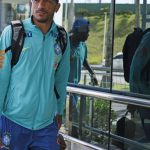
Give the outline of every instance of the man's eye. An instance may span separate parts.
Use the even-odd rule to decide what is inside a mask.
[[[30,0],[34,3],[35,2],[39,2],[39,0]]]
[[[47,2],[51,4],[55,4],[56,3],[55,0],[47,0]]]
[[[43,0],[44,3],[51,4],[55,4],[57,2],[54,0]],[[32,3],[39,3],[41,1],[39,0],[31,0]]]

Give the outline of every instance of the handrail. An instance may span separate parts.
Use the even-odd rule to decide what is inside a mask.
[[[126,104],[130,104],[146,107],[150,108],[150,100],[146,100],[148,99],[134,97],[122,95],[111,93],[107,93],[103,91],[104,92],[100,91],[96,91],[91,89],[87,89],[85,85],[84,89],[83,87],[79,87],[79,85],[75,87],[74,87],[70,85],[68,85],[67,88],[67,92],[69,92],[83,95],[88,96],[89,96],[97,98],[101,98],[107,100],[115,102],[118,102]]]
[[[80,140],[72,137],[61,132],[60,132],[66,140],[71,142],[79,144],[83,146],[85,146],[89,148],[92,148],[94,150],[105,150],[107,149],[103,149],[99,147],[88,143]]]
[[[149,146],[145,145],[142,143],[140,143],[131,139],[126,138],[115,134],[114,133],[110,133],[109,135],[108,131],[103,131],[103,130],[88,126],[89,125],[85,125],[82,127],[86,130],[91,130],[89,131],[95,134],[100,134],[108,137],[109,136],[114,139],[118,141],[123,142],[132,146],[133,147],[137,147],[145,150],[149,150]],[[73,123],[73,126],[78,127],[80,127],[75,123]]]
[[[123,142],[132,146],[133,147],[137,147],[145,150],[149,150],[149,146],[145,145],[142,143],[140,143],[138,142],[124,137],[116,135],[112,133],[109,134],[108,131],[104,131],[100,129],[97,129],[93,127],[87,126],[89,125],[84,125],[83,128],[87,130],[90,130],[92,133],[99,134],[103,135],[108,137],[109,136],[114,139],[118,141]],[[75,123],[73,123],[73,126],[80,127]]]
[[[114,91],[110,92],[110,90],[106,89],[99,88],[95,87],[87,86],[86,85],[74,84],[68,83],[67,90],[68,93],[73,93],[86,96],[98,98],[97,100],[101,100],[101,99],[109,101],[122,103],[125,104],[131,104],[139,106],[144,106],[142,107],[150,108],[150,96],[148,95],[147,95],[144,97],[140,94],[125,92],[119,92],[121,93]],[[148,146],[141,143],[136,142],[138,141],[131,140],[127,138],[116,135],[112,133],[109,133],[106,131],[99,130],[95,128],[87,126],[83,126],[83,128],[89,129],[92,132],[102,134],[106,136],[108,136],[118,141],[118,140],[122,142],[126,143],[132,146],[133,147],[139,147],[143,149],[148,150],[149,148]],[[93,100],[92,98],[91,100]]]
[[[103,131],[92,127],[86,126],[83,127],[93,132],[94,133],[104,135],[109,136],[114,139],[118,141],[120,141],[130,145],[131,146],[137,148],[137,147],[142,149],[145,150],[149,150],[150,149],[149,146],[145,145],[146,144],[140,143],[138,142],[124,137],[116,135],[112,133],[109,134],[107,131]]]

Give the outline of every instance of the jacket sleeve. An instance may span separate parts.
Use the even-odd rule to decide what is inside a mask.
[[[59,95],[59,99],[57,99],[57,104],[58,102],[57,109],[57,113],[61,115],[62,115],[64,110],[66,97],[66,88],[69,75],[70,69],[70,44],[69,39],[68,37],[67,45],[66,49],[63,55],[59,65],[57,69],[57,71],[55,77],[55,85]]]
[[[133,58],[130,69],[130,91],[133,92],[143,94],[150,94],[150,71],[149,67],[150,53],[150,37],[150,33],[149,33],[145,35],[142,40],[133,57]]]
[[[0,70],[0,114],[2,113],[4,104],[5,102],[5,97],[6,97],[9,84],[11,69],[11,64],[10,66],[11,59],[12,55],[11,57],[11,53],[9,50],[8,52],[4,54],[4,58],[5,57],[3,66]],[[10,46],[11,42],[11,26],[9,26],[5,28],[1,35],[0,40],[0,50],[4,50]]]

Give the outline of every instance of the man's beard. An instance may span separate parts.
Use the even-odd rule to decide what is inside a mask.
[[[35,20],[40,23],[45,23],[52,20],[54,15],[51,15],[51,16],[43,18],[41,16],[41,18],[34,16]]]
[[[43,9],[40,9],[36,10],[34,14],[36,15],[33,15],[35,20],[40,23],[45,23],[53,19],[54,13],[49,16],[47,15],[44,17],[38,17],[38,12],[41,11],[47,14],[47,13],[48,12]]]
[[[35,20],[40,23],[46,23],[46,22],[50,20],[48,18],[44,19],[43,18],[41,19],[35,17]]]

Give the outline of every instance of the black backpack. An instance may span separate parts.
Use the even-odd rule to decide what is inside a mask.
[[[11,46],[10,46],[7,48],[6,48],[5,52],[9,51],[11,49],[12,54],[11,67],[12,68],[16,65],[19,60],[20,55],[24,44],[25,34],[24,26],[23,25],[22,21],[18,20],[14,21],[11,21],[12,37],[12,39]],[[62,55],[64,54],[67,44],[67,33],[63,27],[57,25],[58,35],[57,39],[56,39],[59,43],[62,51]],[[59,95],[57,91],[56,86],[54,86],[54,90],[57,98],[59,98]],[[59,67],[59,64],[58,65]],[[56,70],[57,72],[57,69]]]
[[[118,121],[117,119],[116,125],[116,129],[115,133],[116,135],[130,139],[134,138],[135,134],[136,125],[134,121],[127,118],[128,110],[121,118],[120,117]],[[125,145],[127,145],[123,142],[118,140],[113,139],[112,142],[112,144],[120,148],[122,149],[120,150],[125,150]]]
[[[134,28],[134,31],[131,33],[127,35],[123,48],[122,53],[123,51],[123,63],[124,75],[125,81],[129,83],[130,69],[131,64],[134,54],[140,43],[142,39],[142,38],[146,33],[150,31],[150,28],[149,28],[144,31],[140,28]]]
[[[139,45],[143,35],[143,30],[140,28],[134,28],[134,31],[128,35],[127,35],[123,48],[122,53],[123,51],[123,63],[124,73],[124,77],[126,82],[129,82],[130,68],[130,64],[131,66],[132,59],[136,50]]]

